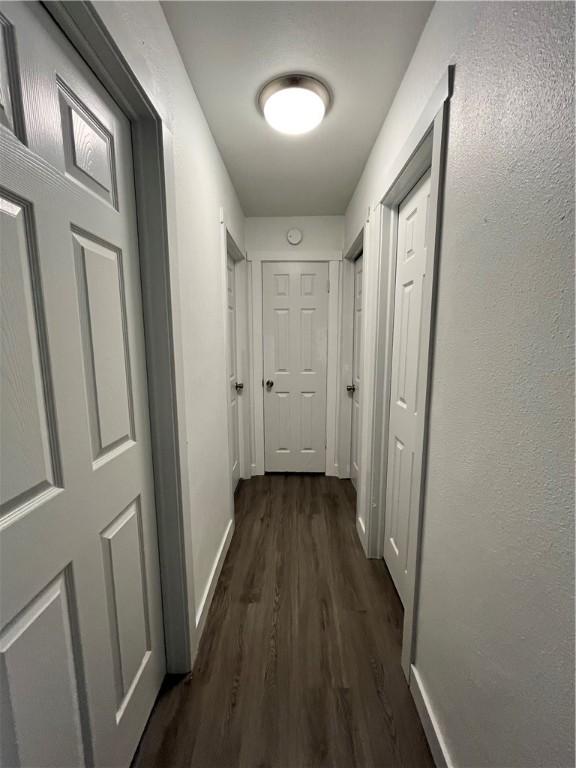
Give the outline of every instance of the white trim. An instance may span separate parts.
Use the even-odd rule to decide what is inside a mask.
[[[374,459],[378,441],[378,437],[374,422],[374,415],[377,409],[378,392],[376,375],[378,368],[377,350],[378,342],[378,322],[381,309],[379,291],[381,260],[380,238],[381,226],[380,207],[376,206],[371,212],[369,221],[364,227],[362,321],[362,343],[360,413],[359,476],[357,482],[357,516],[363,520],[365,529],[363,544],[366,555],[371,558],[377,555],[373,545],[374,510],[376,502],[373,492]]]
[[[224,390],[224,406],[226,415],[227,433],[227,438],[225,451],[226,455],[226,465],[228,469],[229,489],[229,509],[232,519],[234,515],[234,487],[231,469],[231,461],[232,449],[230,443],[230,437],[232,432],[230,416],[229,395],[228,389],[230,376],[228,357],[228,314],[227,291],[227,271],[229,248],[228,250],[229,232],[226,223],[224,209],[220,208],[219,220],[220,228],[220,289],[222,318],[225,340],[224,352],[225,356],[223,361],[226,374],[226,382]]]
[[[247,289],[247,273],[246,256],[238,245],[231,231],[224,208],[220,208],[221,245],[222,295],[226,335],[228,330],[227,285],[227,270],[228,256],[234,261],[235,265],[236,360],[237,378],[244,383],[245,389],[238,397],[238,428],[240,477],[248,480],[251,476],[250,423],[251,419],[250,394],[250,348]],[[226,392],[226,403],[227,421],[229,416],[228,392]],[[231,476],[230,480],[233,497],[233,482]],[[226,356],[226,370],[228,370],[228,357]],[[230,459],[230,445],[228,445],[228,458]],[[230,437],[230,426],[228,422],[228,434]]]
[[[350,478],[351,458],[352,396],[346,391],[346,386],[352,383],[353,349],[354,280],[354,259],[362,252],[363,240],[364,227],[359,234],[360,246],[346,255],[341,264],[341,272],[339,305],[340,309],[339,326],[340,340],[339,344],[338,389],[339,394],[338,403],[338,459],[339,475],[341,479]]]
[[[402,666],[408,676],[415,657],[416,629],[416,619],[420,573],[422,526],[424,513],[429,415],[431,392],[432,352],[434,341],[436,292],[441,233],[442,201],[446,147],[446,133],[449,102],[445,103],[434,119],[432,136],[431,179],[428,218],[427,249],[427,273],[423,284],[422,303],[422,314],[420,354],[418,365],[420,371],[427,374],[419,376],[417,402],[421,404],[417,428],[422,450],[415,458],[414,473],[420,480],[417,502],[418,516],[411,527],[407,557],[408,581],[406,587],[402,656]]]
[[[359,232],[344,256],[345,259],[351,262],[354,262],[362,252],[364,245],[364,227],[363,225]]]
[[[364,549],[366,549],[366,531],[364,522],[361,517],[356,516],[356,528],[359,538]]]
[[[438,113],[431,114],[440,97],[449,97],[450,71],[439,85],[401,152],[386,175],[386,185],[382,200],[372,207],[364,252],[365,293],[363,338],[360,476],[358,486],[357,513],[364,523],[365,536],[362,540],[367,557],[381,557],[383,553],[385,514],[389,400],[394,306],[397,212],[398,205],[426,170],[431,169],[431,186],[428,241],[428,269],[424,286],[421,333],[424,340],[420,350],[419,369],[428,373],[420,377],[418,400],[424,406],[420,409],[418,427],[422,452],[416,456],[415,476],[420,478],[417,503],[419,513],[411,532],[408,556],[408,581],[405,598],[402,655],[402,667],[409,680],[415,649],[415,622],[417,606],[422,520],[425,488],[427,432],[430,391],[431,351],[433,341],[436,274],[440,239],[441,203],[446,136],[447,101],[441,102]]]
[[[248,259],[246,262],[246,289],[247,311],[248,351],[248,370],[247,374],[249,383],[248,399],[249,401],[249,411],[248,432],[249,452],[248,457],[250,462],[249,471],[250,476],[257,474],[256,457],[255,426],[255,393],[257,389],[254,376],[255,367],[254,344],[254,313],[253,290],[253,273],[256,268]]]
[[[240,405],[239,413],[240,477],[247,480],[252,476],[251,415],[252,411],[251,400],[252,373],[249,298],[249,263],[244,259],[236,263],[236,300],[237,322],[237,368],[239,380],[244,384],[244,388],[239,395]]]
[[[201,637],[219,578],[229,547],[235,528],[235,520],[230,519],[222,539],[211,570],[210,575],[196,613],[196,628],[198,640]]]
[[[363,354],[361,380],[359,470],[357,501],[357,529],[367,557],[382,557],[384,539],[389,407],[394,301],[397,215],[398,205],[427,169],[431,168],[431,188],[428,242],[429,253],[427,278],[424,283],[422,338],[427,341],[421,345],[419,367],[428,374],[420,377],[418,401],[423,404],[418,425],[422,448],[415,471],[420,480],[418,503],[419,514],[410,538],[408,557],[409,580],[405,601],[402,655],[402,667],[408,679],[414,658],[422,520],[424,503],[428,417],[430,392],[431,353],[433,342],[436,274],[440,241],[441,203],[446,145],[447,105],[450,94],[453,70],[450,66],[437,85],[402,149],[382,177],[382,196],[369,209],[368,222],[356,236],[346,252],[343,267],[357,256],[363,244],[364,262],[364,282],[362,340]],[[350,311],[346,304],[351,279],[343,268],[341,308],[342,346],[340,368],[343,381],[347,363],[351,363],[352,352],[344,331]],[[340,465],[345,464],[345,435],[350,435],[345,404],[341,403]]]
[[[328,333],[327,356],[327,390],[326,413],[326,475],[338,477],[339,473],[337,445],[338,445],[338,393],[340,385],[339,366],[339,333],[340,261],[329,261],[329,281],[330,289],[328,305]]]
[[[262,263],[258,261],[251,265],[252,327],[252,368],[253,372],[252,379],[252,417],[254,452],[252,459],[252,475],[264,475],[264,396],[262,384],[263,378],[263,300],[262,293],[263,289],[262,270]]]
[[[172,315],[176,396],[178,405],[178,428],[180,461],[181,467],[180,478],[182,491],[182,501],[185,509],[190,509],[191,499],[190,492],[187,429],[183,342],[181,322],[181,300],[179,270],[176,243],[176,223],[174,217],[167,217],[172,303]],[[198,641],[194,620],[195,606],[194,595],[192,519],[188,513],[182,516],[182,528],[172,532],[172,536],[179,539],[184,550],[186,567],[184,574],[187,582],[186,596],[189,601],[188,617],[190,641],[190,669],[198,647]],[[166,203],[168,208],[175,210],[175,191],[173,141],[172,135],[164,126],[163,133],[163,147],[165,162]],[[184,672],[181,662],[170,661],[170,654],[167,653],[167,672]],[[163,595],[163,610],[165,610],[166,596]],[[171,548],[171,542],[166,542],[166,549]],[[171,609],[169,613],[173,616],[176,609]],[[173,626],[171,631],[178,632],[177,627]],[[172,593],[168,599],[174,600]],[[172,568],[176,571],[177,563]]]
[[[263,287],[262,264],[269,261],[286,261],[290,262],[313,261],[317,262],[328,261],[330,288],[328,304],[328,356],[327,379],[326,442],[326,474],[338,476],[340,471],[337,450],[339,429],[338,424],[339,413],[338,400],[338,392],[339,380],[338,369],[340,289],[340,263],[342,259],[342,251],[313,251],[303,252],[291,250],[272,252],[249,252],[247,256],[250,267],[251,325],[252,410],[251,419],[253,448],[251,470],[251,475],[263,475],[265,471],[264,444],[264,395],[262,386],[263,374]]]
[[[267,261],[310,261],[314,262],[327,261],[338,261],[342,260],[342,250],[300,250],[293,248],[284,250],[274,251],[267,250],[263,251],[256,250],[247,252],[247,257],[248,261],[258,262]]]
[[[375,196],[375,200],[383,201],[388,191],[399,177],[407,163],[412,157],[433,123],[436,115],[444,103],[451,95],[453,71],[453,66],[449,66],[446,70],[433,90],[427,103],[422,111],[402,148],[394,160],[384,172],[381,182],[381,193]],[[347,255],[353,249],[358,236],[345,251]]]
[[[451,758],[449,751],[435,715],[430,701],[416,667],[412,664],[410,678],[410,690],[426,735],[428,742],[435,764],[439,768],[453,768],[454,764]]]
[[[382,394],[379,399],[381,406],[375,418],[375,430],[380,425],[380,462],[375,474],[373,489],[378,495],[378,507],[375,514],[378,518],[377,532],[375,530],[377,555],[382,558],[384,550],[385,528],[385,510],[387,471],[389,411],[391,380],[395,285],[398,211],[396,207],[382,206],[382,224],[381,241],[382,253],[390,254],[387,260],[387,269],[381,272],[380,303],[382,307],[382,297],[386,297],[382,310],[378,349],[378,354],[381,366],[377,388]]]
[[[383,178],[382,188],[383,192],[378,199],[384,200],[405,169],[409,162],[413,157],[429,132],[437,115],[450,95],[451,68],[448,68],[436,86],[431,96],[399,153]]]

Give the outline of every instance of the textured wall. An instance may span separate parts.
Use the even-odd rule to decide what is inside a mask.
[[[436,339],[416,665],[433,702],[457,765],[574,766],[574,559],[573,435],[574,249],[573,5],[488,3],[482,9],[473,34],[456,59],[456,79],[451,111]]]
[[[215,558],[231,514],[227,460],[227,430],[225,401],[227,396],[225,331],[222,301],[219,208],[224,205],[236,241],[243,248],[244,218],[238,200],[189,80],[160,6],[157,2],[97,2],[98,12],[173,136],[175,181],[174,206],[167,213],[177,232],[177,249],[180,277],[189,468],[191,530],[194,558],[194,588],[197,608],[204,593]]]
[[[405,139],[425,100],[421,83],[433,86],[450,60],[457,66],[451,107],[432,398],[416,664],[455,766],[574,766],[574,496],[573,492],[574,194],[574,5],[555,3],[469,3],[466,7],[442,2],[435,7],[348,212],[346,241],[353,240],[367,204],[378,197],[378,181]]]

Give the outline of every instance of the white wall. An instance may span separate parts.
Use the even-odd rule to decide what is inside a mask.
[[[574,766],[574,619],[573,356],[574,158],[573,95],[574,6],[560,3],[437,3],[346,214],[346,243],[352,242],[362,224],[368,204],[380,198],[379,181],[407,136],[431,90],[450,61],[456,63],[455,88],[451,104],[432,392],[427,491],[425,499],[421,593],[417,623],[416,665],[455,766]]]
[[[232,507],[228,481],[226,403],[226,359],[219,215],[220,206],[224,207],[228,224],[237,243],[244,247],[244,216],[228,175],[202,112],[159,4],[155,2],[97,2],[95,7],[173,137],[173,157],[165,160],[174,167],[175,188],[169,196],[168,218],[176,233],[181,295],[181,310],[189,468],[190,507],[196,609],[200,607],[221,542],[231,518]]]
[[[298,251],[333,250],[342,250],[344,233],[344,218],[340,216],[298,216],[294,217],[250,217],[246,219],[245,241],[248,253],[255,251],[290,251],[296,260]],[[300,246],[292,246],[287,242],[286,233],[290,228],[299,228],[304,235]]]

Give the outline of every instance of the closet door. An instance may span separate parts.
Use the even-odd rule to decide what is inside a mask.
[[[418,516],[415,499],[419,497],[414,485],[421,480],[414,471],[416,451],[422,451],[422,446],[417,444],[418,411],[425,405],[418,402],[418,377],[427,373],[419,371],[422,312],[422,291],[427,265],[426,252],[427,218],[430,190],[430,172],[428,172],[408,195],[399,209],[393,339],[389,430],[384,557],[401,598],[404,602],[408,571],[408,549],[410,537],[415,535]]]

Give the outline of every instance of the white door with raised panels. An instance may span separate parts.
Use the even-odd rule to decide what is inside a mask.
[[[128,766],[165,673],[165,663],[135,206],[130,123],[38,3],[8,3],[1,6],[0,29],[5,44],[1,47],[0,170],[0,251],[1,349],[0,384],[0,614],[1,765],[10,766]]]
[[[408,550],[410,538],[416,534],[415,527],[418,521],[418,510],[414,508],[414,499],[419,496],[414,491],[414,483],[419,482],[419,477],[414,474],[414,457],[419,448],[416,444],[417,410],[425,405],[417,401],[418,375],[427,375],[418,366],[420,347],[422,312],[422,289],[427,267],[427,250],[426,246],[427,218],[430,190],[430,175],[428,171],[399,206],[396,272],[388,452],[384,557],[402,601],[404,601],[407,580]]]
[[[327,362],[328,281],[329,271],[327,263],[297,262],[264,262],[263,269],[264,419],[265,423],[265,470],[283,472],[324,472],[326,465],[326,384]]]
[[[228,255],[227,260],[227,348],[228,352],[227,369],[228,376],[229,442],[231,471],[233,490],[237,486],[240,475],[239,439],[239,404],[238,399],[239,387],[243,386],[238,381],[237,350],[236,292],[235,261]]]
[[[354,296],[353,319],[353,355],[352,378],[352,406],[351,429],[351,448],[350,477],[353,484],[356,489],[359,472],[359,436],[360,414],[361,382],[362,350],[362,315],[363,293],[363,258],[361,254],[354,263]]]

